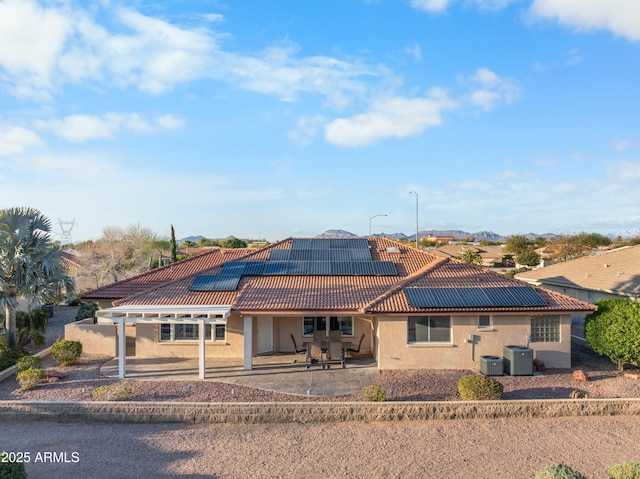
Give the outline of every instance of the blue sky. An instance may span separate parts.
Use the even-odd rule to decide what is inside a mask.
[[[373,232],[415,232],[415,196],[410,191],[418,192],[420,229],[490,230],[501,234],[594,231],[603,233],[638,232],[640,219],[640,8],[630,0],[341,0],[217,1],[58,1],[0,0],[0,208],[25,205],[38,208],[55,222],[75,219],[74,241],[99,237],[103,226],[141,224],[167,237],[172,223],[179,237],[191,235],[281,238],[314,235],[332,227],[367,235],[371,219]]]

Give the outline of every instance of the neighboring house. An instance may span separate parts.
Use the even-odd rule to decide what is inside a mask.
[[[158,268],[153,269],[133,277],[92,290],[80,295],[81,300],[97,302],[101,309],[108,308],[116,301],[169,281],[190,275],[241,257],[256,250],[247,248],[227,249],[213,247],[201,251],[195,256]]]
[[[640,300],[640,245],[636,245],[610,250],[541,268],[517,274],[515,278],[533,285],[539,286],[568,295],[579,300],[595,303],[601,299],[612,298],[622,298],[636,301]]]
[[[135,355],[141,357],[198,357],[200,366],[200,377],[204,377],[205,359],[220,357],[243,358],[245,369],[252,369],[252,358],[258,354],[293,352],[292,334],[298,344],[312,340],[315,330],[328,337],[331,331],[340,331],[342,339],[357,345],[364,335],[361,351],[372,355],[380,369],[478,369],[480,355],[502,355],[504,345],[529,345],[537,358],[550,367],[568,368],[571,364],[570,315],[594,311],[594,306],[548,290],[524,285],[520,282],[489,270],[446,258],[384,238],[324,239],[285,239],[216,266],[193,271],[191,275],[157,284],[115,302],[113,307],[98,311],[98,325],[83,325],[83,331],[67,328],[69,339],[98,338],[113,348],[118,337],[120,373],[124,377],[126,325],[135,325]]]
[[[511,258],[511,255],[505,253],[502,246],[486,246],[463,244],[452,244],[448,245],[442,245],[430,251],[438,255],[457,259],[465,251],[469,250],[477,252],[483,258],[483,266],[490,267],[513,267],[515,264]]]
[[[428,235],[419,239],[421,240],[419,241],[436,242],[442,244],[447,244],[454,241],[454,237],[452,236],[440,236]]]

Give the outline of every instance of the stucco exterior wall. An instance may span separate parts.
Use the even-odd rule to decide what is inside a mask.
[[[278,329],[278,336],[280,347],[279,352],[293,352],[293,343],[290,336],[292,333],[299,348],[301,348],[303,342],[312,340],[314,338],[302,336],[302,316],[293,316],[289,317],[274,317],[274,329]],[[354,336],[343,336],[343,342],[351,342],[356,349],[363,333],[365,334],[360,353],[371,353],[373,341],[373,329],[371,321],[363,318],[354,317]],[[322,314],[309,314],[312,316],[322,316]]]
[[[79,341],[83,345],[83,353],[100,355],[117,356],[117,330],[115,325],[93,324],[93,319],[90,318],[86,320],[65,325],[65,339]]]
[[[493,327],[489,328],[478,328],[478,315],[471,316],[452,316],[452,342],[448,344],[407,344],[407,317],[380,317],[377,322],[378,354],[377,360],[380,369],[464,369],[479,370],[479,356],[486,355],[503,356],[503,346],[508,345],[526,345],[526,337],[531,331],[531,315],[492,316]],[[529,347],[534,350],[534,357],[544,362],[547,368],[571,368],[570,335],[570,315],[562,315],[560,319],[560,342],[552,343],[530,343]],[[478,340],[474,343],[468,342],[470,335],[475,335]]]
[[[185,341],[159,342],[159,324],[141,324],[136,324],[136,357],[159,357],[168,358],[172,357],[191,358],[197,358],[199,351],[199,341]],[[240,316],[234,315],[227,320],[226,335],[226,340],[218,342],[207,341],[205,347],[206,357],[230,357],[239,358],[243,357],[244,347],[243,320]]]

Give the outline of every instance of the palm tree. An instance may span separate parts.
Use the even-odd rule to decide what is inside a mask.
[[[481,266],[484,261],[482,257],[477,251],[470,249],[463,249],[461,253],[458,255],[458,259],[465,262],[476,265]]]
[[[30,306],[37,307],[55,300],[63,290],[68,294],[74,294],[74,284],[72,279],[67,275],[62,262],[59,248],[54,245],[50,237],[51,221],[35,209],[22,207],[0,210],[0,306],[5,314],[5,325],[10,346],[17,346],[16,311],[19,297],[25,298]]]

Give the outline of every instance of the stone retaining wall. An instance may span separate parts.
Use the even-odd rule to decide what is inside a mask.
[[[360,421],[371,422],[375,421],[514,418],[626,415],[640,415],[640,399],[583,399],[579,400],[547,400],[448,402],[309,403],[206,403],[150,402],[58,402],[0,401],[0,419],[75,421],[146,422],[212,423],[289,423]]]

